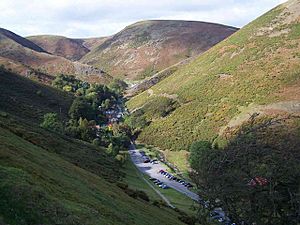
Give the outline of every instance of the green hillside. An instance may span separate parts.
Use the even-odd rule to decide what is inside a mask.
[[[42,129],[39,125],[42,115],[48,112],[57,112],[62,118],[66,118],[66,113],[73,97],[57,90],[36,83],[3,70],[0,75],[0,85],[1,89],[0,96],[0,224],[9,225],[67,224],[113,224],[153,224],[153,216],[158,224],[181,224],[175,211],[167,208],[159,208],[139,198],[132,198],[117,186],[118,181],[123,175],[119,169],[119,164],[111,157],[106,154],[105,149],[56,133]]]
[[[226,129],[236,127],[249,118],[252,113],[257,112],[261,114],[294,113],[299,113],[297,106],[300,100],[299,84],[300,72],[300,1],[293,0],[277,7],[243,28],[196,59],[150,89],[129,100],[127,105],[130,110],[141,109],[151,124],[145,128],[139,137],[140,141],[158,146],[163,149],[176,150],[187,150],[193,141],[200,140],[206,140],[213,141],[223,135]],[[162,114],[158,117],[156,113],[171,107],[177,106],[166,115]]]

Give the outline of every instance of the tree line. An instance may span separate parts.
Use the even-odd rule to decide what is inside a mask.
[[[299,224],[300,218],[300,137],[299,118],[293,118],[275,119],[265,118],[246,123],[242,128],[235,132],[232,136],[233,137],[225,148],[220,148],[208,141],[199,141],[192,144],[190,148],[190,163],[193,170],[191,176],[197,185],[200,196],[210,203],[210,208],[222,207],[232,220],[238,224],[252,225],[253,224],[285,224],[294,225]],[[208,219],[206,209],[202,208],[199,212],[199,221],[206,221],[208,225],[211,220]]]

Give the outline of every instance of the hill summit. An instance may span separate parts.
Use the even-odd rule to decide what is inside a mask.
[[[118,33],[109,38],[89,53],[82,58],[81,62],[103,68],[111,73],[112,75],[127,78],[131,80],[142,79],[155,73],[169,66],[187,58],[200,54],[237,31],[237,28],[216,24],[203,22],[189,21],[150,20],[138,22],[127,27]]]

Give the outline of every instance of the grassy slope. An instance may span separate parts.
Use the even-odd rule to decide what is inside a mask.
[[[42,114],[51,111],[61,111],[57,107],[49,105],[49,98],[67,106],[72,98],[60,92],[9,73],[2,72],[0,77],[1,81],[0,121],[0,218],[1,224],[31,225],[44,224],[146,224],[152,224],[153,216],[158,223],[165,224],[180,224],[174,211],[156,208],[149,203],[131,198],[115,185],[114,181],[120,176],[119,170],[113,159],[106,155],[103,149],[95,147],[89,144],[41,129],[38,125]],[[12,94],[17,102],[11,102],[4,100]],[[36,89],[41,90],[42,96],[36,96]],[[62,115],[67,111],[62,110]]]
[[[291,24],[286,23],[275,27],[271,34],[275,34],[288,30],[288,34],[282,34],[278,36],[269,36],[266,32],[261,35],[254,35],[261,32],[259,28],[274,26],[277,17],[284,11],[284,6],[279,6],[248,25],[224,41],[218,44],[196,60],[181,69],[152,88],[154,93],[144,92],[128,101],[128,106],[131,110],[142,106],[151,100],[155,101],[160,96],[165,94],[172,95],[177,95],[177,101],[181,104],[174,112],[167,117],[158,119],[152,122],[150,126],[144,130],[140,136],[140,141],[155,145],[165,149],[186,150],[193,141],[200,139],[212,140],[217,136],[220,128],[228,123],[232,117],[240,113],[239,109],[252,103],[265,104],[281,100],[289,100],[292,96],[286,96],[278,94],[284,89],[296,85],[299,80],[300,68],[299,44],[300,30],[300,24],[295,22]]]
[[[66,117],[68,110],[72,102],[73,98],[72,96],[60,91],[53,88],[49,87],[19,76],[13,73],[3,72],[5,71],[0,71],[0,110],[4,110],[8,113],[12,113],[18,116],[27,120],[31,120],[36,122],[40,122],[44,114],[50,112],[55,112],[59,114],[62,118]]]

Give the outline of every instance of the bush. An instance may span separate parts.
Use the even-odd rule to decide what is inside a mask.
[[[57,132],[63,132],[63,124],[60,122],[58,117],[56,113],[48,113],[44,115],[44,117],[43,121],[40,125],[42,128],[50,130]]]
[[[129,188],[128,188],[123,191],[129,196],[136,199],[138,196],[137,192],[136,191]]]
[[[95,138],[92,142],[92,144],[96,146],[100,146],[101,144],[101,142],[99,138]]]
[[[211,151],[211,147],[212,145],[210,142],[206,141],[197,141],[192,144],[190,148],[190,155],[189,159],[191,167],[196,170],[201,167],[199,165],[204,156],[207,151]]]
[[[6,112],[0,111],[0,116],[2,117],[6,117],[4,118],[8,117],[8,114]]]
[[[178,217],[178,219],[186,224],[191,225],[195,225],[197,221],[197,219],[195,217],[191,216],[189,216],[185,214],[186,215],[182,215]]]
[[[122,189],[124,190],[128,189],[128,184],[123,182],[119,182],[121,181],[117,182],[117,186]]]
[[[145,201],[149,202],[150,201],[149,197],[144,191],[138,190],[136,191],[139,198]]]
[[[167,207],[167,205],[164,201],[160,200],[155,200],[152,202],[152,206],[153,205],[160,208],[163,207]]]

